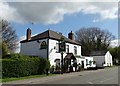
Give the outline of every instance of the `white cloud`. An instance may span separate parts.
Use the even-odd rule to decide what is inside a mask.
[[[23,23],[26,22],[43,23],[44,24],[56,24],[64,20],[64,15],[70,15],[75,14],[80,12],[86,14],[99,14],[98,18],[94,20],[93,18],[93,22],[97,22],[103,20],[109,19],[113,19],[117,18],[118,4],[117,2],[85,2],[76,2],[78,3],[73,2],[69,3],[57,2],[26,2],[10,3],[4,2],[0,2],[0,10],[2,10],[0,14],[0,18],[1,17],[8,20],[8,21],[23,22]]]
[[[26,36],[21,36],[20,38],[20,42],[21,41],[26,39]]]
[[[19,41],[25,40],[26,38],[26,36],[21,36],[19,39]],[[36,36],[34,35],[38,35],[38,33],[34,34],[30,37]]]
[[[5,0],[3,1],[14,2],[118,2],[120,0]]]
[[[120,39],[118,40],[117,38],[116,40],[112,40],[110,45],[111,47],[115,47],[120,45]]]
[[[15,20],[21,18],[17,12],[18,11],[14,8],[12,8],[5,2],[0,2],[0,17],[9,21],[17,21]]]

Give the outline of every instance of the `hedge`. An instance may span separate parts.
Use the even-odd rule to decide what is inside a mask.
[[[2,78],[9,77],[19,77],[32,75],[36,75],[45,73],[46,69],[49,69],[50,65],[49,61],[45,59],[38,57],[30,57],[18,54],[12,54],[11,53],[10,58],[4,59],[2,61]]]

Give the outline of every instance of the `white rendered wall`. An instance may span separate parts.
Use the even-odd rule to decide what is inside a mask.
[[[81,56],[81,46],[73,44],[67,43],[65,44],[68,45],[69,45],[69,53],[72,53],[76,56],[74,53],[74,46],[78,47],[77,48],[77,55],[80,56]]]
[[[89,61],[87,62],[91,61],[93,61],[93,57],[84,57],[82,58],[76,58],[77,60],[77,64],[79,64],[80,63],[81,65],[83,60],[84,62],[84,69],[88,69],[86,68],[90,67],[94,67],[93,62],[92,62],[91,66],[90,65],[86,65],[87,63],[86,64],[86,59]]]
[[[92,56],[94,61],[96,61],[97,68],[98,67],[102,67],[102,65],[103,65],[105,60],[105,56]]]
[[[47,58],[47,49],[40,49],[40,45],[42,41],[46,41],[47,44],[47,39],[42,39],[44,40],[39,40],[40,42],[39,44],[37,41],[33,41],[24,43],[21,43],[21,48],[20,53],[24,55],[35,56],[39,56],[45,58]]]
[[[88,64],[89,64],[90,61],[92,61],[91,65],[89,65],[86,65],[87,69],[89,67],[93,67],[93,57],[85,57],[85,61],[87,58],[88,62]],[[87,64],[87,62],[85,63]]]
[[[55,63],[55,61],[54,63],[55,59],[60,59],[61,61],[61,54],[56,52],[58,51],[56,49],[58,41],[56,40],[49,39],[49,59],[51,66],[56,64]]]
[[[105,56],[105,62],[106,60],[105,65],[106,66],[113,66],[112,56],[109,51],[108,51]]]
[[[40,45],[42,41],[46,41],[47,43],[47,39],[42,39],[44,40],[39,40],[40,42],[39,44],[37,41],[33,41],[24,43],[21,43],[21,48],[20,53],[24,55],[35,56],[39,56],[45,58],[47,58],[47,49],[40,49]],[[48,56],[51,66],[56,64],[55,63],[55,61],[54,63],[55,59],[60,59],[61,61],[61,53],[58,53],[57,50],[58,46],[57,45],[59,42],[57,40],[49,39],[49,45]],[[77,55],[81,56],[81,46],[76,45],[74,44],[66,43],[66,45],[69,45],[69,53],[73,53],[74,55],[74,46],[78,47],[77,48]],[[67,54],[66,51],[63,55],[64,58]]]
[[[61,53],[58,53],[56,49],[58,49],[57,43],[58,45],[59,42],[57,40],[49,39],[49,58],[51,66],[56,64],[55,63],[55,61],[54,63],[55,59],[60,59],[61,61]],[[77,48],[77,55],[81,56],[81,46],[79,46],[74,44],[66,43],[66,45],[69,45],[69,53],[73,53],[74,55],[74,46],[78,47]],[[64,58],[67,54],[68,53],[64,52],[63,57]]]
[[[84,69],[87,69],[86,62],[87,61],[83,58],[76,58],[77,60],[77,64],[81,63],[79,64],[82,65],[82,60],[84,63]]]

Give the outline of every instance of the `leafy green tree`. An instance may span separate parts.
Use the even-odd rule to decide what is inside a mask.
[[[117,61],[118,60],[118,64],[120,64],[120,45],[119,47],[111,48],[109,50],[112,55],[113,59],[113,63],[116,64],[117,64],[116,60]]]
[[[8,50],[6,45],[4,44],[6,43],[2,43],[2,57],[6,56],[8,54]]]
[[[97,27],[92,27],[88,28],[82,28],[77,31],[76,32],[75,37],[76,41],[78,41],[82,46],[82,55],[89,55],[91,51],[101,50],[99,51],[107,50],[110,44],[111,40],[113,40],[115,38],[109,31],[103,30]]]
[[[2,56],[2,42],[0,40],[0,59]]]

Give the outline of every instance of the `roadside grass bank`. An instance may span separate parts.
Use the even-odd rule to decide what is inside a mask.
[[[46,77],[58,75],[59,74],[49,74],[48,76],[45,74],[41,75],[35,75],[22,77],[17,77],[19,78],[15,77],[7,78],[0,79],[0,82],[7,82],[12,81],[21,80],[33,78],[37,78]]]
[[[118,65],[114,65],[110,67],[105,67],[105,69],[116,67],[118,67]]]
[[[39,78],[52,76],[59,75],[61,74],[49,74],[48,76],[45,74],[41,74],[43,75],[34,75],[22,77],[16,77],[6,78],[0,79],[0,82],[5,82],[14,81],[27,79],[34,78]],[[105,69],[113,68],[114,67],[119,67],[115,65],[114,65],[110,67],[105,67]],[[90,70],[83,70],[86,71],[92,71]],[[81,72],[82,72],[82,71],[81,70]]]

